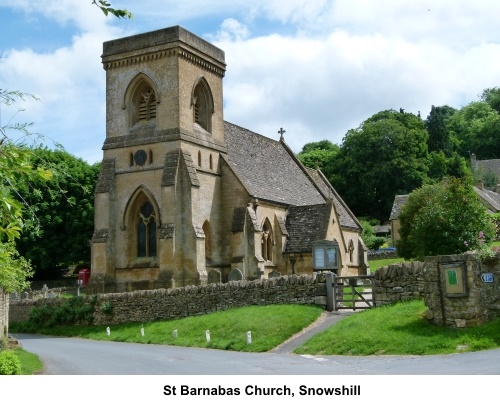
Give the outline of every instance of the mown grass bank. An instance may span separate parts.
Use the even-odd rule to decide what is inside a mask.
[[[432,325],[426,320],[424,315],[426,308],[422,300],[413,300],[363,311],[347,317],[327,330],[315,336],[294,352],[298,354],[338,355],[424,355],[447,354],[496,348],[500,346],[500,318],[482,326],[459,329]]]

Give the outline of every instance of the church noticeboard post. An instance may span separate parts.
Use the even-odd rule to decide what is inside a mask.
[[[444,291],[447,297],[458,297],[467,296],[466,273],[465,263],[451,263],[449,264],[444,264],[440,266],[441,270],[443,286],[444,286]]]
[[[313,242],[313,271],[334,271],[338,270],[339,266],[339,244],[335,241],[321,240]]]

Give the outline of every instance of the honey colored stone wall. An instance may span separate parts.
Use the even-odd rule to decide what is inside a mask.
[[[424,279],[426,287],[425,296],[425,303],[428,309],[426,315],[427,319],[437,325],[441,325],[457,327],[466,327],[482,324],[500,316],[500,255],[486,260],[481,260],[477,255],[471,254],[433,257],[426,258],[425,263]],[[465,294],[461,296],[449,295],[445,285],[445,278],[444,269],[450,264],[458,265],[463,264],[465,268]]]
[[[200,315],[223,310],[251,305],[292,304],[311,304],[320,305],[326,308],[326,294],[325,277],[321,273],[312,275],[290,276],[262,280],[230,282],[226,284],[211,284],[204,286],[190,286],[172,289],[145,290],[122,293],[98,294],[95,306],[94,319],[94,325],[109,325],[130,322],[145,322],[166,319],[175,319],[189,316]],[[60,305],[61,299],[41,299],[39,300],[21,300],[12,304],[10,308],[10,322],[17,322],[27,320],[32,307],[43,305]],[[111,307],[111,312],[105,309]]]
[[[427,308],[426,317],[430,322],[440,326],[467,327],[482,324],[500,316],[500,254],[483,261],[477,254],[469,254],[428,257],[423,262],[401,263],[381,268],[375,272],[374,285],[377,306],[417,298],[423,298]],[[446,269],[464,268],[464,293],[457,294],[454,290],[450,291],[446,284]]]
[[[401,301],[424,297],[425,288],[423,275],[424,267],[424,263],[420,262],[409,262],[407,263],[399,263],[380,268],[375,273],[374,280],[375,298],[377,306],[388,304]]]

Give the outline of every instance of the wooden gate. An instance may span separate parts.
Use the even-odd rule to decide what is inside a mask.
[[[337,276],[333,273],[326,273],[327,299],[327,311],[336,311],[340,309],[350,309],[354,310],[371,308],[375,306],[375,289],[373,284],[374,280],[374,275],[358,276],[347,276],[341,277]]]

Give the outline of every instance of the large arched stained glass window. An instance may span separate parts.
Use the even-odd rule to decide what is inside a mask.
[[[152,204],[147,200],[142,206],[139,213],[137,228],[137,257],[155,257],[157,254],[156,227],[155,214]]]

